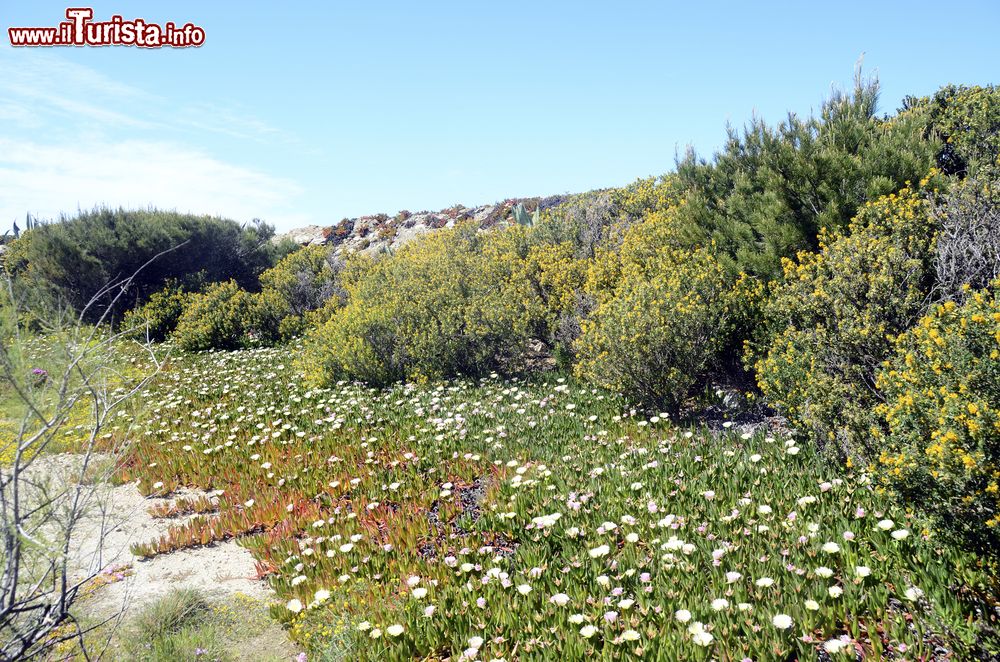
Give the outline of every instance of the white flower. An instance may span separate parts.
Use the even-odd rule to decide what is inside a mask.
[[[570,600],[569,596],[563,593],[557,593],[550,598],[550,602],[558,606],[562,607],[566,605]]]
[[[249,508],[253,506],[255,502],[254,499],[250,499],[244,503],[245,508]]]
[[[764,588],[772,586],[774,583],[774,579],[767,577],[762,577],[755,582],[756,586]]]
[[[728,608],[729,604],[728,600],[721,598],[719,598],[712,601],[711,606],[713,610],[718,611],[722,611]]]
[[[634,600],[630,599],[623,599],[618,603],[619,609],[626,610],[630,608],[634,605]]]
[[[823,645],[824,650],[828,653],[833,654],[839,653],[843,651],[848,647],[848,643],[840,639],[832,639],[825,642]]]
[[[585,618],[584,614],[572,614],[568,619],[571,624],[579,624],[584,622]]]
[[[754,454],[749,457],[750,462],[756,463],[761,461],[762,457],[760,454]]]
[[[474,636],[470,638],[469,637],[468,642],[470,648],[477,649],[481,647],[485,640],[482,637]]]
[[[871,575],[871,569],[867,566],[860,565],[855,567],[855,571],[856,575],[860,578],[865,578]]]
[[[692,641],[697,645],[702,646],[706,646],[710,645],[714,638],[711,634],[704,629],[704,625],[700,622],[694,622],[688,627],[688,631],[692,636]]]
[[[370,629],[371,628],[371,624],[367,621],[362,621],[356,626],[357,630],[361,631],[365,631]]]
[[[896,540],[903,540],[909,535],[909,531],[906,529],[901,529],[894,531],[890,535]]]
[[[905,591],[904,595],[908,600],[915,601],[924,595],[923,591],[916,587],[910,587]]]
[[[345,543],[339,547],[339,551],[343,553],[347,553],[351,551],[352,550],[354,545],[350,543]]]
[[[588,551],[591,558],[597,558],[605,556],[610,553],[610,549],[608,545],[602,545]]]
[[[877,523],[877,527],[882,530],[887,531],[893,528],[894,524],[893,520],[887,519],[883,519]]]
[[[710,490],[703,492],[703,497],[708,500],[712,500],[715,496],[715,492],[711,490]]]
[[[436,608],[433,604],[424,609],[424,618],[431,618],[436,610]]]
[[[816,601],[811,599],[807,599],[804,603],[806,609],[811,611],[815,611],[819,610],[820,606]]]
[[[757,512],[762,515],[770,514],[773,512],[771,506],[765,504],[758,507]]]
[[[736,572],[731,571],[726,573],[726,577],[727,583],[731,584],[736,582],[743,577],[740,572]]]
[[[797,455],[800,449],[798,447],[792,446],[786,449],[786,453],[790,455]]]
[[[675,612],[675,616],[676,620],[682,623],[686,623],[690,620],[692,616],[691,612],[685,609],[680,609]]]
[[[692,635],[692,641],[697,645],[704,647],[710,646],[715,637],[709,632],[702,630]]]
[[[413,589],[412,596],[417,599],[423,599],[427,594],[427,589],[423,587],[418,587]]]
[[[831,542],[827,542],[822,546],[822,550],[827,553],[832,554],[836,553],[840,551],[840,547],[837,543]]]
[[[403,625],[398,624],[394,624],[389,626],[386,631],[390,636],[394,637],[398,637],[403,633],[404,629]]]
[[[633,532],[628,534],[627,534],[625,538],[627,542],[631,543],[635,543],[639,541],[639,535]]]
[[[741,603],[737,603],[737,608],[741,611],[748,611],[752,610],[752,606],[750,603],[740,602]]]
[[[330,591],[323,589],[319,589],[321,590],[316,591],[314,598],[317,603],[322,603],[326,601],[330,596]]]
[[[296,599],[290,599],[286,605],[286,608],[290,611],[294,613],[298,613],[302,611],[303,606],[300,600]]]
[[[630,629],[623,632],[621,636],[623,640],[628,641],[635,641],[640,638],[640,634],[634,630]]]
[[[596,627],[592,625],[584,625],[580,630],[580,635],[588,639],[592,637],[597,631]]]
[[[776,628],[784,630],[789,628],[792,626],[793,622],[792,618],[785,614],[776,614],[772,619],[772,623]]]
[[[419,576],[413,575],[415,576],[410,576],[407,580],[407,585],[412,588],[416,586],[420,583],[421,579]]]
[[[525,596],[529,594],[533,590],[531,586],[527,584],[522,584],[517,586],[517,590],[520,594]]]
[[[832,569],[822,566],[815,570],[816,575],[822,578],[829,578],[834,574]]]
[[[843,588],[835,585],[828,588],[828,594],[833,598],[839,598],[843,593]]]

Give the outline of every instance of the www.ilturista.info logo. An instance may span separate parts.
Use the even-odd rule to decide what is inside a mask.
[[[68,8],[65,13],[67,20],[54,27],[9,27],[8,32],[11,45],[17,47],[88,46],[133,46],[147,48],[174,48],[199,47],[206,41],[205,29],[190,23],[178,27],[173,21],[162,25],[139,18],[128,20],[119,15],[113,15],[109,21],[93,22],[93,8]]]

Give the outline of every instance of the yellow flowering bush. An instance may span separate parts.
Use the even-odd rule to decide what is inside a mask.
[[[895,355],[879,375],[876,384],[886,398],[877,411],[887,424],[879,466],[883,481],[916,502],[965,538],[994,551],[1000,542],[1000,388],[1000,282],[990,288],[971,292],[963,305],[948,301],[938,305],[895,342]]]
[[[658,404],[676,411],[717,366],[717,360],[726,347],[736,313],[732,280],[709,248],[684,249],[670,244],[675,227],[673,211],[653,213],[627,230],[619,251],[604,250],[594,262],[588,275],[587,292],[596,299],[596,308],[582,324],[582,334],[576,344],[578,375],[600,385],[623,392],[647,404]]]
[[[196,351],[211,349],[236,349],[246,344],[253,306],[252,296],[240,288],[234,280],[211,284],[202,292],[191,295],[188,304],[178,321],[173,337],[182,349]]]
[[[923,313],[933,274],[934,229],[928,213],[929,204],[920,191],[908,188],[866,204],[844,233],[821,232],[819,252],[799,254],[797,261],[784,260],[784,279],[776,285],[764,310],[768,337],[749,346],[746,357],[756,370],[758,384],[767,399],[815,442],[843,459],[855,453],[869,457],[878,422],[873,409],[878,400],[873,383],[882,362],[891,354],[891,338],[910,327]]]
[[[931,99],[911,100],[911,104],[928,104],[934,128],[946,141],[938,160],[949,173],[962,174],[985,178],[996,177],[1000,172],[1000,88],[993,86],[949,86],[942,87]]]
[[[580,334],[579,323],[584,305],[581,295],[586,279],[588,260],[577,257],[576,245],[571,241],[557,241],[534,228],[530,229],[516,226],[490,234],[485,249],[488,259],[510,265],[515,281],[527,285],[530,296],[523,302],[530,336],[548,348],[561,366],[565,367],[573,361],[572,344]]]
[[[322,308],[329,302],[334,309],[344,303],[345,293],[339,283],[339,275],[344,262],[333,255],[332,250],[326,246],[308,246],[290,254],[260,276],[261,291],[254,295],[255,316],[261,333],[269,340],[287,339],[305,331],[311,320],[310,313]]]
[[[122,326],[126,329],[131,329],[139,336],[155,341],[162,341],[174,330],[190,299],[192,294],[183,290],[176,282],[171,282],[163,289],[152,294],[145,303],[126,312],[122,321]]]
[[[466,225],[450,230],[444,230],[404,246],[398,253],[369,261],[345,272],[344,283],[349,302],[320,327],[308,334],[303,364],[313,379],[324,384],[342,379],[357,379],[377,385],[404,379],[416,379],[463,375],[479,375],[512,367],[523,352],[528,335],[527,303],[533,294],[525,278],[518,276],[514,254],[483,249],[487,239],[472,226]]]

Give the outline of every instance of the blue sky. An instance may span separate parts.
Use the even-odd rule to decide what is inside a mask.
[[[586,191],[672,170],[676,152],[690,145],[707,155],[723,144],[726,122],[741,126],[755,113],[774,123],[789,110],[806,115],[836,86],[848,87],[857,58],[883,81],[881,111],[892,112],[906,94],[928,95],[944,83],[991,84],[1000,73],[1000,2],[972,2],[495,2],[319,3],[102,1],[92,5],[98,21],[115,14],[155,22],[196,23],[208,35],[202,48],[149,50],[125,47],[10,48],[5,30],[11,26],[52,26],[64,19],[65,5],[42,0],[2,0],[0,12],[0,232],[28,212],[47,218],[99,204],[158,207],[227,216],[243,222],[258,216],[284,230],[309,223],[330,224],[345,216],[487,203],[510,197]]]

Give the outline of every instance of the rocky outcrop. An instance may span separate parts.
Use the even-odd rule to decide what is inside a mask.
[[[346,218],[331,226],[312,225],[292,230],[274,237],[275,242],[289,240],[302,246],[315,245],[334,245],[337,251],[375,252],[386,249],[393,250],[421,235],[442,228],[452,227],[458,222],[471,221],[482,229],[513,222],[513,208],[521,202],[529,213],[539,209],[543,210],[557,206],[570,196],[550,196],[543,198],[508,199],[498,203],[470,208],[460,205],[436,212],[423,211],[414,213],[404,210],[393,216],[382,214],[363,216],[356,218]]]

